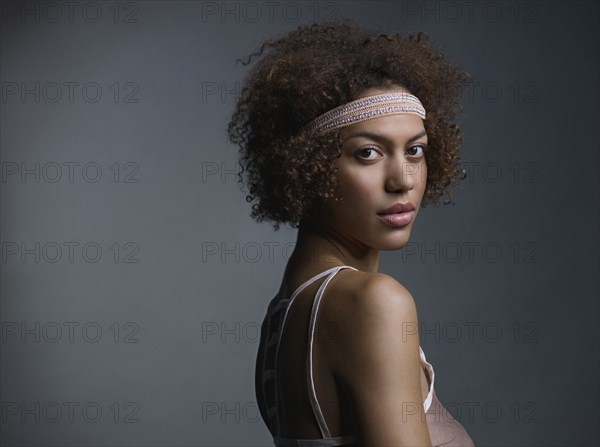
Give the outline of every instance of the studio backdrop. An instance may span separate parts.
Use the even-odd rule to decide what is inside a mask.
[[[341,19],[390,33],[426,32],[434,44],[472,76],[457,119],[463,132],[462,167],[466,172],[452,204],[422,208],[408,244],[402,250],[381,252],[380,269],[409,288],[417,303],[421,344],[436,372],[435,391],[450,413],[464,425],[477,446],[590,446],[599,444],[598,241],[599,6],[593,1],[255,1],[137,1],[4,1],[0,3],[1,149],[0,443],[5,446],[266,446],[273,442],[259,414],[254,391],[254,369],[260,326],[268,302],[278,290],[286,262],[294,248],[296,229],[253,221],[238,178],[238,148],[228,141],[227,125],[250,66],[239,64],[264,41],[310,23]]]

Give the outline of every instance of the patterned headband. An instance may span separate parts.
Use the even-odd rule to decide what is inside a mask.
[[[328,130],[348,126],[352,124],[385,115],[392,115],[406,113],[415,114],[425,119],[426,115],[425,110],[417,97],[408,93],[384,93],[363,98],[344,104],[325,113],[316,118],[304,128],[309,131],[320,130]]]

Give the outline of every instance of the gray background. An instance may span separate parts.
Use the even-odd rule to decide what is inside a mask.
[[[287,226],[278,231],[249,219],[250,206],[235,179],[237,148],[227,141],[225,129],[247,67],[233,62],[256,49],[261,40],[310,22],[343,17],[390,32],[424,31],[475,78],[463,101],[464,166],[469,172],[452,206],[423,208],[407,248],[381,254],[381,269],[406,285],[417,300],[423,349],[436,370],[435,388],[439,398],[467,429],[477,446],[598,445],[598,428],[598,2],[276,2],[137,1],[133,2],[74,2],[71,10],[64,4],[2,2],[1,41],[1,240],[1,445],[270,446],[269,433],[258,416],[253,386],[258,327],[269,300],[277,290],[296,232]]]

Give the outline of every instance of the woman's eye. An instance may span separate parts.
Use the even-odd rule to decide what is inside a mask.
[[[409,148],[409,155],[413,156],[414,157],[420,157],[424,155],[425,153],[429,148],[427,145],[416,145]]]
[[[359,156],[359,158],[366,160],[372,160],[376,158],[377,158],[378,151],[375,148],[369,147],[365,148],[362,148],[355,153]]]

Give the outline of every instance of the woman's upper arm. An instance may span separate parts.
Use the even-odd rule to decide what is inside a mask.
[[[339,333],[333,355],[333,365],[334,373],[348,393],[357,419],[359,437],[363,445],[375,447],[392,446],[431,446],[421,391],[421,370],[417,313],[414,301],[410,293],[393,278],[383,274],[376,274],[350,296],[351,310],[344,313],[338,326]]]

